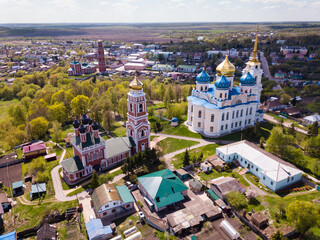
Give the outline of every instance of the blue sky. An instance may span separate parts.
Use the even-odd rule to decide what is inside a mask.
[[[213,0],[49,0],[0,0],[0,23],[35,23],[88,22],[103,23],[126,22],[239,22],[284,21],[320,21],[320,0]]]

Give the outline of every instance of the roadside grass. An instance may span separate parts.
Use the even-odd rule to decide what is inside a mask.
[[[150,141],[152,141],[156,138],[160,136],[150,136]]]
[[[164,155],[181,149],[193,146],[194,145],[199,144],[199,142],[195,141],[191,141],[182,139],[170,138],[165,138],[158,143],[158,146],[161,147],[162,151],[162,152]]]
[[[68,136],[69,133],[73,133],[74,132],[74,128],[72,124],[69,124],[62,127],[62,135],[64,138]]]
[[[200,155],[201,151],[203,155],[203,159],[205,159],[212,155],[214,155],[216,151],[216,148],[220,146],[221,145],[215,144],[208,144],[208,145],[193,149],[189,151],[190,159],[196,158]],[[172,163],[175,168],[178,169],[182,167],[183,167],[183,159],[184,153],[181,153],[174,156],[173,159]]]

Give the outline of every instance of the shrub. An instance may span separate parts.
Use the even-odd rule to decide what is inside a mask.
[[[139,199],[137,202],[141,209],[142,207],[143,209],[143,205],[141,201]]]

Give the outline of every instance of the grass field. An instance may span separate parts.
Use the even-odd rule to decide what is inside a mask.
[[[199,142],[195,141],[190,141],[181,139],[171,138],[165,138],[158,143],[158,146],[161,147],[162,151],[162,152],[164,155],[181,149],[193,146],[194,145],[199,144]]]
[[[111,127],[111,136],[116,137],[121,137],[126,136],[126,128],[121,125],[120,123],[116,122],[113,125],[112,129]]]

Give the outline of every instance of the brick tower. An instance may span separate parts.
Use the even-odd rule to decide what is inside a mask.
[[[127,136],[132,138],[135,143],[136,147],[136,152],[140,151],[144,151],[150,147],[150,124],[148,120],[147,108],[145,94],[143,91],[143,84],[138,80],[137,76],[137,72],[136,72],[134,80],[130,83],[129,88],[130,86],[130,92],[128,93],[128,97],[127,101],[128,105],[128,111],[127,115],[128,119],[126,123]]]
[[[98,54],[99,68],[99,72],[105,72],[106,70],[106,65],[104,55],[104,49],[102,43],[102,42],[100,39],[98,42]]]

